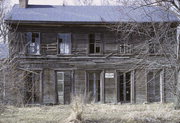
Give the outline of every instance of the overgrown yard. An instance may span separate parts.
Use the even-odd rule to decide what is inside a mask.
[[[106,104],[89,104],[84,106],[82,116],[84,122],[87,123],[180,123],[180,110],[174,110],[173,108],[173,104],[138,104],[134,105],[126,104],[121,105],[121,104],[116,105]],[[65,123],[72,112],[72,105],[59,105],[55,106],[50,106],[28,107],[20,108],[9,106],[5,109],[5,110],[0,116],[0,123]]]

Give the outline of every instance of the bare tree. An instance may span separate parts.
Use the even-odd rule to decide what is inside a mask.
[[[145,68],[150,68],[158,66],[163,68],[165,66],[172,71],[167,73],[169,77],[166,78],[166,83],[165,88],[171,92],[175,99],[175,108],[180,108],[180,73],[179,42],[179,28],[177,28],[178,24],[178,22],[172,29],[172,25],[169,23],[170,24],[164,23],[158,23],[160,24],[153,23],[146,25],[140,26],[135,21],[134,23],[126,24],[126,26],[125,26],[120,23],[119,23],[112,28],[110,29],[114,29],[119,32],[120,31],[121,33],[123,29],[124,38],[128,38],[132,34],[134,33],[142,35],[147,38],[144,39],[144,43],[139,45],[140,46],[136,46],[134,50],[144,47],[148,47],[152,45],[155,45],[151,47],[153,47],[156,45],[152,44],[152,40],[153,42],[154,40],[157,45],[158,49],[164,57],[166,62],[166,63],[161,62],[163,61],[157,60],[153,60],[149,59],[148,55],[147,55],[149,51],[147,49],[146,53],[139,53],[145,55],[141,56],[140,55],[141,60],[139,59],[138,65],[135,65],[136,68],[140,67],[144,69]],[[137,6],[133,6],[135,10],[136,9],[146,6],[159,6],[167,11],[171,13],[173,13],[179,17],[180,13],[179,0],[142,0],[135,5],[139,5]],[[125,5],[132,5],[132,1],[126,1]],[[119,0],[120,4],[124,4],[125,0]]]

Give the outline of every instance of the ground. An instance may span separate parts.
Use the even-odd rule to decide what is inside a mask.
[[[127,104],[120,104],[116,105],[112,104],[88,104],[83,106],[83,112],[82,117],[85,122],[86,123],[180,123],[180,110],[174,110],[173,105],[174,104],[133,104],[135,105]],[[72,105],[58,105],[54,106],[45,106],[27,107],[23,107],[19,108],[10,106],[7,106],[5,110],[0,116],[0,123],[66,123],[66,121],[72,112]]]

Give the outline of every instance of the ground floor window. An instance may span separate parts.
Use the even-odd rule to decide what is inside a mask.
[[[130,102],[131,100],[131,72],[118,72],[118,79],[117,77],[118,83],[118,88],[117,86],[118,90],[117,88],[118,91],[118,95],[117,93],[118,97],[118,101],[121,102]]]

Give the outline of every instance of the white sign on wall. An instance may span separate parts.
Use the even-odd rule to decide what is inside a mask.
[[[114,78],[114,73],[105,73],[105,78]]]

